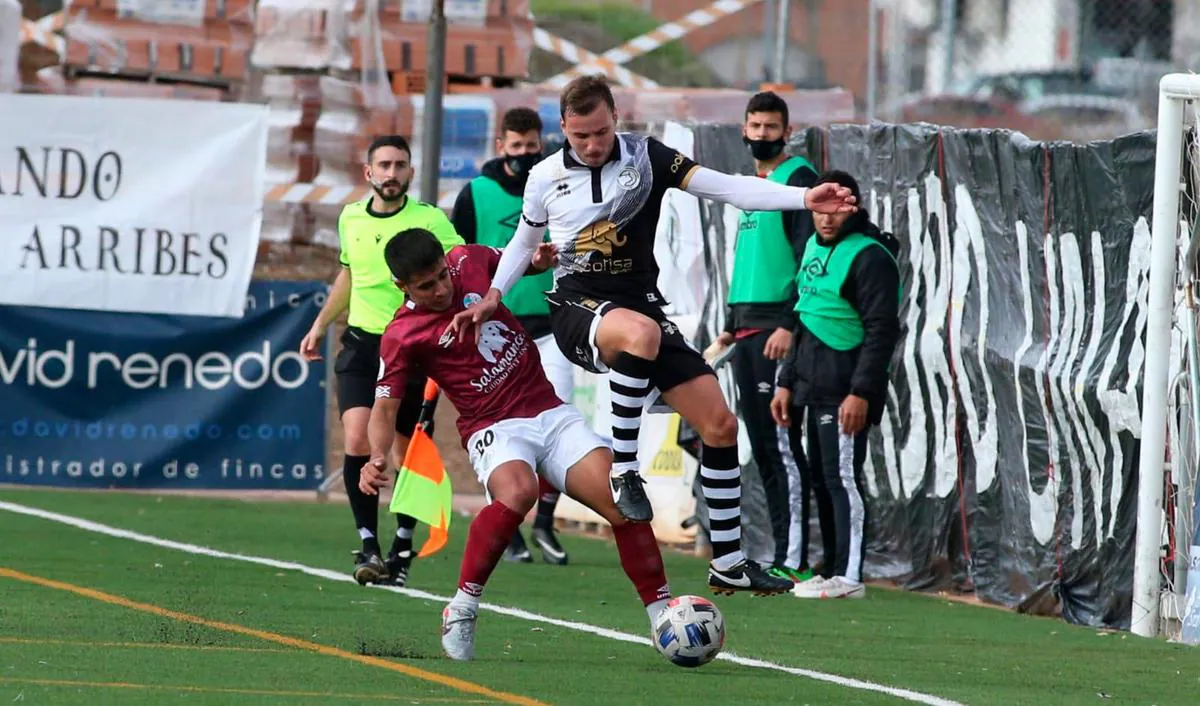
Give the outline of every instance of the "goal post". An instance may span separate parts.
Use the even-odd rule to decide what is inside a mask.
[[[1163,491],[1166,460],[1171,358],[1171,339],[1174,322],[1178,243],[1180,224],[1179,206],[1183,182],[1185,113],[1189,103],[1200,99],[1200,75],[1176,73],[1166,75],[1160,80],[1157,125],[1155,177],[1152,212],[1152,231],[1142,405],[1137,514],[1131,622],[1131,632],[1151,638],[1159,633],[1161,596],[1160,559],[1164,516]]]

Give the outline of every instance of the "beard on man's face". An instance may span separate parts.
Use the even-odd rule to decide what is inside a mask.
[[[382,200],[390,202],[399,200],[405,196],[410,186],[410,180],[402,183],[394,179],[389,179],[382,182],[372,182],[371,184],[374,191]]]

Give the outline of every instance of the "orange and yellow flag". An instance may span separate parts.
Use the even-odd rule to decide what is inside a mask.
[[[418,423],[406,452],[402,467],[399,472],[390,505],[390,512],[409,515],[430,526],[429,537],[418,553],[418,557],[426,557],[438,551],[447,543],[450,520],[452,513],[452,499],[453,493],[450,478],[434,442],[423,429],[423,424]],[[425,394],[426,402],[431,402],[438,395],[438,388],[432,380],[427,383]]]

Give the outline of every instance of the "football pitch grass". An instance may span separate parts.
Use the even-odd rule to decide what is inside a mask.
[[[572,562],[565,567],[500,563],[483,600],[503,611],[483,610],[479,619],[476,661],[461,664],[442,657],[439,612],[454,588],[468,518],[454,517],[449,548],[414,565],[408,593],[357,586],[348,577],[355,540],[346,506],[302,503],[265,503],[117,493],[61,492],[0,488],[0,702],[63,704],[158,704],[172,702],[225,704],[484,703],[613,705],[966,703],[970,704],[1196,703],[1200,684],[1200,654],[1190,648],[872,586],[865,601],[803,601],[787,596],[716,598],[727,626],[726,654],[738,656],[691,671],[671,665],[648,645],[648,620],[608,541],[563,535]],[[707,596],[704,560],[665,552],[673,593]]]

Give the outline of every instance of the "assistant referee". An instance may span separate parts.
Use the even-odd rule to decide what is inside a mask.
[[[378,534],[378,495],[364,495],[359,489],[360,471],[369,460],[368,425],[380,368],[379,343],[385,329],[405,300],[403,292],[394,283],[384,258],[384,248],[396,233],[416,228],[432,231],[446,251],[464,243],[440,208],[411,198],[407,194],[413,175],[409,143],[400,135],[377,137],[369,146],[364,173],[374,192],[371,197],[345,206],[338,220],[341,267],[322,309],[301,344],[300,351],[308,360],[321,360],[320,343],[329,325],[349,309],[348,320],[334,364],[338,400],[344,433],[343,481],[363,548],[355,553],[354,577],[360,584],[379,583],[405,586],[412,557],[412,536],[416,519],[397,514],[397,531],[386,559],[381,558],[382,552]],[[397,420],[394,453],[402,459],[422,406],[425,377],[410,376]]]

